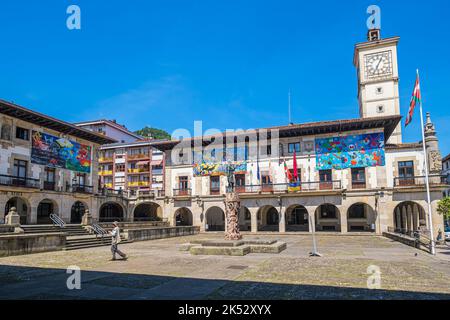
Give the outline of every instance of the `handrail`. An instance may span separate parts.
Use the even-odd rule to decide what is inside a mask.
[[[403,187],[420,186],[424,186],[426,183],[426,176],[411,176],[409,177],[395,177],[394,180],[394,187]],[[429,183],[432,185],[439,185],[443,184],[444,185],[448,184],[447,180],[447,176],[439,174],[432,174],[434,175],[429,175]]]
[[[64,228],[65,227],[65,223],[58,215],[54,214],[50,214],[50,216],[49,216],[52,221],[54,225],[58,225],[60,228]]]
[[[95,234],[98,235],[103,236],[108,234],[108,232],[103,228],[99,225],[94,223],[94,224],[91,225],[92,228]]]

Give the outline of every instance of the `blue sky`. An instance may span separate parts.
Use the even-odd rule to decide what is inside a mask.
[[[0,35],[2,46],[0,53],[0,97],[67,121],[79,121],[97,118],[115,119],[134,131],[148,124],[171,132],[179,127],[193,130],[193,120],[203,120],[203,129],[252,128],[288,124],[287,93],[291,88],[294,123],[358,117],[356,74],[352,62],[354,43],[365,41],[368,4],[378,4],[382,11],[382,36],[387,37],[397,35],[401,37],[399,51],[401,112],[406,115],[415,77],[415,69],[420,67],[425,111],[430,111],[438,131],[442,153],[450,153],[450,117],[448,99],[450,80],[450,46],[447,17],[450,7],[449,0],[410,1],[325,1],[201,0],[116,1],[53,0],[45,1],[2,1],[0,9]],[[66,8],[71,4],[80,5],[82,17],[82,30],[69,31],[66,27]],[[403,130],[406,142],[420,140],[419,115],[417,111],[413,125]]]

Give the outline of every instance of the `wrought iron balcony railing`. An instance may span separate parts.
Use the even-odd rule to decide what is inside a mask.
[[[72,193],[73,192],[84,193],[92,194],[93,192],[93,186],[77,184],[73,184],[71,188]]]
[[[191,196],[192,192],[192,189],[188,188],[183,188],[185,189],[173,189],[173,196],[177,197],[184,196]]]
[[[0,185],[8,186],[21,187],[30,188],[34,188],[39,189],[40,187],[40,180],[31,178],[21,177],[6,175],[0,175]]]
[[[329,190],[342,190],[340,179],[339,181],[319,182],[301,182],[297,188],[290,188],[290,184],[286,183],[276,184],[246,185],[242,186],[236,186],[235,191],[242,194],[249,193],[282,193],[297,192]]]
[[[398,177],[394,178],[394,187],[406,187],[421,186],[425,186],[426,182],[426,177],[424,176],[413,176],[409,177]],[[430,175],[429,177],[429,181],[430,185],[446,185],[448,184],[447,177],[444,175]]]

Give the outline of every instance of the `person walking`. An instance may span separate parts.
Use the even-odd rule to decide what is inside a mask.
[[[120,255],[121,256],[123,260],[127,260],[127,255],[118,249],[118,245],[121,241],[120,233],[120,229],[116,220],[115,222],[113,222],[114,227],[111,233],[110,231],[111,236],[112,234],[112,244],[111,249],[112,255],[113,255],[111,260],[114,261],[116,260],[116,253]]]

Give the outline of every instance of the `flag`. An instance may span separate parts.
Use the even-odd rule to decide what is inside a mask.
[[[285,159],[284,161],[284,165],[285,175],[288,182],[290,182],[293,178],[291,173],[288,168]]]
[[[293,171],[294,180],[297,181],[299,180],[298,173],[298,167],[296,153],[295,149],[294,147],[293,164],[293,169],[294,173]]]
[[[421,100],[420,81],[419,74],[417,70],[417,72],[416,81],[413,92],[408,113],[405,124],[405,128],[406,127],[411,123],[415,108],[417,104],[420,104]]]

